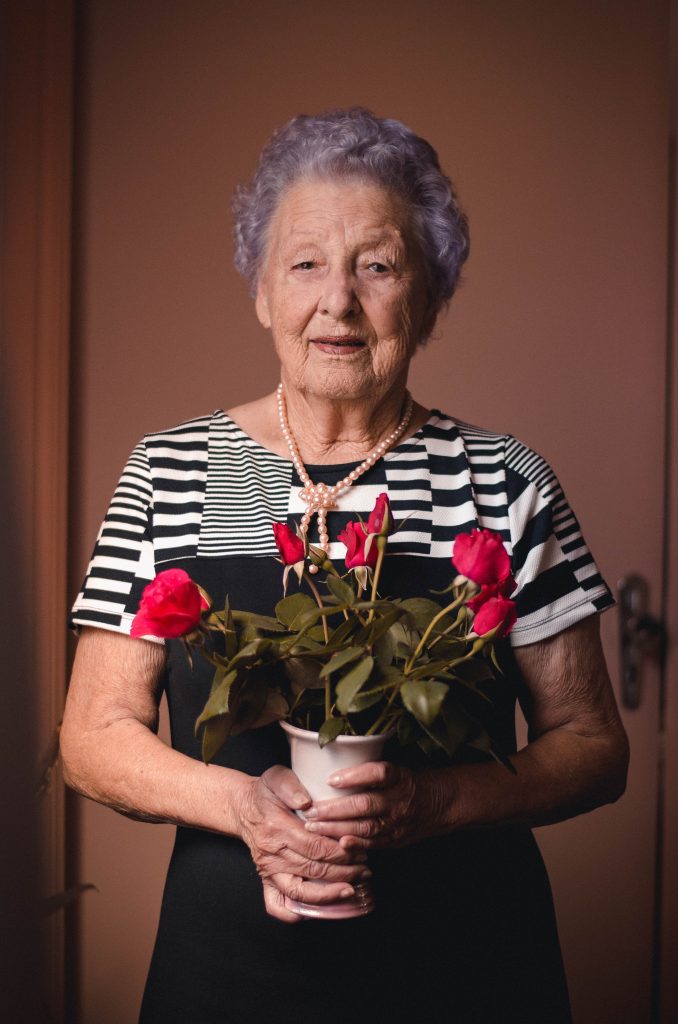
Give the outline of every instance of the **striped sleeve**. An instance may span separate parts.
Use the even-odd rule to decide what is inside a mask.
[[[129,634],[143,588],[155,576],[154,555],[152,536],[153,490],[146,444],[143,440],[133,451],[124,469],[99,532],[83,585],[72,609],[69,624],[76,631],[82,626],[91,626]]]
[[[590,615],[603,610],[615,604],[611,592],[603,579],[585,542],[577,520],[552,469],[543,458],[511,436],[506,439],[505,460],[507,500],[513,571],[518,586],[514,596],[518,606],[518,620],[511,634],[513,646],[527,645],[550,637]]]

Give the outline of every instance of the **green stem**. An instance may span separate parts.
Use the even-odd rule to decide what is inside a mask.
[[[378,595],[378,585],[387,543],[387,538],[379,535],[374,540],[378,549],[378,556],[374,572],[370,602],[376,602]],[[367,622],[368,626],[372,622],[375,612],[371,609],[368,616]]]
[[[324,688],[325,708],[325,718],[328,719],[331,715],[331,680],[329,676],[325,682]],[[309,573],[304,571],[304,577],[315,598],[319,608],[324,609],[322,599]],[[326,615],[321,617],[325,642],[326,646],[329,642],[329,633]]]
[[[429,652],[447,635],[459,625],[462,619],[462,613],[460,612],[455,619],[454,622],[435,638],[429,646]]]
[[[445,615],[459,606],[464,600],[466,596],[466,588],[464,587],[461,594],[449,605],[444,608],[435,615],[427,627],[418,644],[414,652],[408,660],[404,670],[406,675],[410,672],[418,656],[424,648],[426,642],[437,622],[441,620]]]
[[[373,724],[366,732],[365,735],[372,735],[376,733],[388,716],[391,708],[400,690],[399,686],[395,685],[391,694],[387,702],[379,715]]]
[[[316,587],[310,575],[304,570],[303,576],[312,592],[320,609],[324,609],[324,605],[321,596]],[[323,628],[325,643],[329,643],[329,634],[326,616],[321,616],[321,620]]]

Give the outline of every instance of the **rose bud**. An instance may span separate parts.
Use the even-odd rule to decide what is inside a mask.
[[[169,639],[184,636],[194,631],[200,623],[202,612],[209,609],[210,605],[198,586],[183,569],[169,569],[161,572],[144,589],[138,611],[133,621],[130,633],[132,637],[154,636]]]
[[[299,562],[303,562],[305,558],[305,549],[303,540],[286,524],[278,523],[274,523],[273,527],[275,542],[284,565],[294,565]]]
[[[452,561],[458,572],[479,585],[485,585],[502,583],[510,577],[510,560],[499,534],[492,530],[475,528],[469,533],[459,534],[455,539],[453,545]]]
[[[504,597],[508,598],[514,591],[516,584],[513,576],[509,574],[506,580],[502,582],[492,584],[482,585],[479,593],[466,602],[466,605],[472,612],[477,613],[482,606],[491,598],[496,597]]]
[[[345,545],[347,549],[345,560],[346,567],[350,569],[362,566],[373,568],[376,564],[378,556],[378,550],[376,545],[372,545],[366,554],[365,547],[368,535],[364,524],[351,520],[343,531],[339,534],[337,539]]]
[[[382,492],[377,498],[375,505],[368,519],[367,526],[367,533],[387,536],[394,532],[394,522],[388,496],[386,492]]]
[[[517,615],[516,603],[508,598],[500,596],[489,598],[481,607],[474,617],[472,631],[478,636],[483,636],[496,630],[496,638],[505,637],[511,630],[516,621]]]

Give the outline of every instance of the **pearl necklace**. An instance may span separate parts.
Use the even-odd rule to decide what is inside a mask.
[[[330,487],[323,483],[315,484],[311,480],[301,459],[297,445],[288,422],[282,382],[277,388],[277,399],[278,413],[281,430],[288,447],[294,467],[304,486],[299,495],[306,506],[300,525],[301,534],[306,535],[313,513],[317,514],[318,530],[320,547],[327,552],[329,541],[326,523],[327,512],[336,507],[336,499],[353,484],[355,480],[371,468],[402,435],[411,419],[413,404],[411,396],[406,393],[404,414],[396,428],[381,441],[360,465],[350,471],[346,476]],[[311,571],[317,570],[317,566],[311,566]]]

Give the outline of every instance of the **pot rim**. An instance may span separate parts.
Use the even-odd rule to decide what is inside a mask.
[[[386,733],[380,733],[372,734],[368,736],[362,735],[353,736],[349,735],[340,735],[330,742],[333,744],[348,745],[358,745],[365,742],[385,741],[394,736],[396,732],[395,727]],[[293,736],[300,737],[315,738],[319,735],[317,731],[303,729],[281,719],[279,723],[283,730]]]

